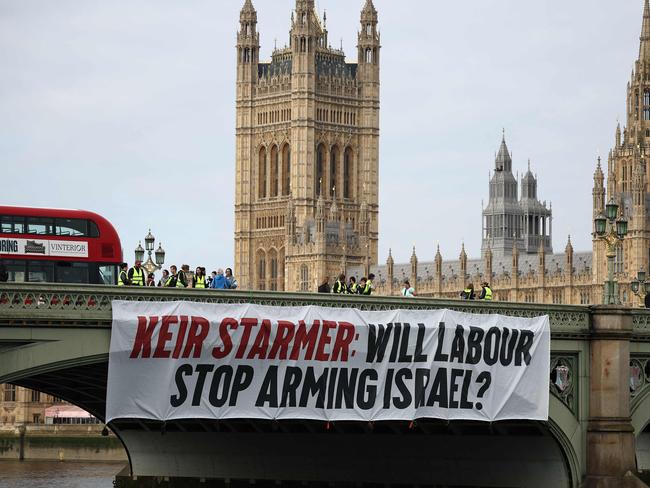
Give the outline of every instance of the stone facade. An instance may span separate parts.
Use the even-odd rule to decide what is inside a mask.
[[[4,384],[0,386],[0,431],[6,429],[13,430],[17,425],[36,424],[45,424],[44,413],[45,409],[61,401],[47,394],[12,385]]]
[[[552,254],[552,211],[537,196],[537,180],[529,170],[521,181],[522,198],[518,199],[517,182],[512,173],[512,161],[504,138],[496,159],[495,173],[490,182],[490,202],[483,212],[482,258],[469,261],[463,245],[458,260],[444,261],[438,248],[433,261],[420,263],[414,251],[409,264],[396,265],[390,254],[385,265],[371,268],[377,278],[375,282],[378,293],[392,295],[400,292],[404,279],[409,279],[420,295],[449,298],[458,297],[461,290],[470,282],[477,286],[483,281],[490,282],[497,300],[566,304],[595,304],[603,302],[603,283],[607,278],[607,261],[604,241],[594,238],[592,251],[575,253],[569,237],[564,254]],[[627,125],[616,129],[614,147],[609,153],[606,179],[599,158],[594,176],[593,199],[593,217],[603,213],[607,201],[614,199],[620,206],[620,215],[629,221],[629,234],[619,247],[614,267],[620,291],[619,296],[624,305],[639,306],[643,299],[632,292],[630,284],[640,269],[648,270],[650,262],[650,195],[648,191],[649,178],[646,160],[650,151],[650,0],[645,0],[639,56],[627,87]],[[365,271],[357,267],[348,269],[350,275],[363,275]]]
[[[361,12],[357,63],[346,63],[344,51],[330,47],[325,15],[321,18],[316,11],[313,0],[297,0],[292,16],[289,46],[273,50],[270,62],[260,62],[260,38],[257,28],[257,13],[250,0],[246,1],[241,11],[237,47],[236,196],[235,209],[235,272],[242,288],[261,290],[314,291],[325,277],[336,275],[349,264],[367,268],[378,259],[379,86],[380,36],[378,30],[378,14],[371,0],[367,0]]]

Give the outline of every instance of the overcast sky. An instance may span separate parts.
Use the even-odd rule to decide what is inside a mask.
[[[204,265],[209,268],[233,266],[235,111],[235,48],[240,0],[0,0],[0,156],[2,163],[2,204],[90,209],[107,217],[119,231],[127,260],[132,263],[134,248],[150,228],[168,252],[167,264]],[[638,49],[643,0],[546,0],[539,2],[515,0],[466,0],[462,2],[376,0],[382,36],[380,191],[380,261],[384,263],[390,246],[397,262],[407,261],[415,244],[420,260],[432,260],[439,241],[444,259],[457,259],[463,240],[470,256],[480,255],[481,201],[488,199],[488,178],[504,127],[516,171],[525,172],[528,157],[539,178],[539,196],[553,203],[555,252],[563,251],[570,232],[576,250],[591,250],[591,191],[597,153],[605,157],[613,143],[617,118],[624,120],[625,90]],[[331,43],[344,49],[354,62],[359,13],[364,0],[319,0],[319,11],[327,10]],[[293,0],[253,0],[258,12],[263,58],[269,58],[276,38],[279,47],[287,42]]]

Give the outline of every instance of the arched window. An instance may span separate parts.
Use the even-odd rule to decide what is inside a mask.
[[[323,180],[326,161],[326,154],[324,145],[322,143],[317,147],[316,162],[315,180],[316,194],[317,197],[321,195],[323,186],[324,181]]]
[[[334,197],[336,193],[336,188],[338,180],[339,160],[339,150],[337,146],[333,146],[331,149],[330,158],[330,172],[329,193],[331,197]]]
[[[343,197],[347,199],[349,198],[353,198],[352,190],[353,186],[353,163],[353,152],[351,148],[347,147],[344,154],[343,185]]]
[[[285,144],[282,151],[283,177],[283,195],[287,196],[290,195],[291,185],[291,150],[289,144]]]
[[[279,192],[279,154],[277,145],[274,145],[271,150],[271,172],[270,176],[271,182],[270,196],[274,197],[278,196]]]
[[[285,253],[284,248],[281,248],[278,253],[278,290],[283,291],[285,290],[285,275],[284,277],[285,269]],[[283,224],[284,226],[284,221]]]
[[[262,290],[262,291],[266,289],[266,256],[263,250],[258,251],[257,264],[257,286],[258,290]]]
[[[277,254],[275,250],[271,250],[269,253],[270,275],[270,291],[278,291],[278,261]]]
[[[307,265],[303,264],[300,269],[300,291],[305,292],[309,291],[309,269]]]
[[[267,174],[266,167],[266,148],[262,147],[259,152],[258,173],[258,194],[259,198],[264,198],[267,196],[266,189]]]

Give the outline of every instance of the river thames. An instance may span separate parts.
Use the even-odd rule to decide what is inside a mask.
[[[0,461],[0,488],[112,488],[115,475],[124,468],[125,463],[82,463],[70,462],[18,461]]]

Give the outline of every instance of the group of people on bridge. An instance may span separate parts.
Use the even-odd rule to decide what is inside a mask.
[[[466,300],[472,300],[493,301],[493,292],[488,282],[483,282],[481,285],[481,290],[477,299],[473,284],[469,283],[461,293],[460,295],[461,299]]]
[[[216,289],[236,289],[238,285],[237,281],[233,275],[231,268],[221,269],[212,272],[209,277],[206,273],[206,268],[198,266],[194,272],[191,271],[189,265],[182,265],[179,271],[176,265],[170,266],[169,270],[163,270],[161,279],[157,282],[153,273],[149,273],[142,267],[142,263],[138,259],[133,267],[129,268],[127,263],[121,263],[118,279],[118,286],[132,286],[177,288]]]

